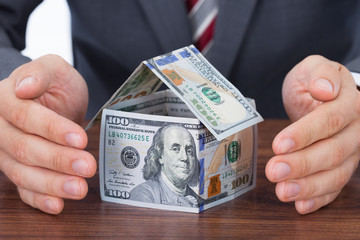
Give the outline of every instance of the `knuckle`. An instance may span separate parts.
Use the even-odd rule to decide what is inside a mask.
[[[46,127],[45,128],[45,132],[46,138],[50,138],[55,135],[56,129],[56,122],[54,121],[47,121]]]
[[[322,62],[324,63],[320,63],[318,69],[318,74],[323,73],[330,73],[329,76],[333,76],[340,77],[339,70],[338,72],[339,67],[340,67],[338,63],[334,62]],[[336,79],[335,77],[334,79]]]
[[[308,61],[312,62],[323,61],[324,59],[325,58],[320,55],[314,54],[315,55],[310,55],[305,58],[304,61],[304,62],[308,62]]]
[[[29,114],[31,106],[31,102],[29,101],[24,101],[24,102],[21,107],[19,107],[12,109],[10,114],[11,118],[12,123],[22,129],[24,129],[26,121],[27,121]]]
[[[295,75],[295,77],[299,79],[303,79],[307,78],[308,74],[309,63],[311,66],[312,64],[313,63],[318,62],[320,57],[322,56],[316,55],[310,55],[306,57],[303,60],[295,66],[292,71]]]
[[[335,114],[332,112],[328,112],[326,115],[327,122],[326,129],[327,127],[326,132],[336,132],[343,128],[345,125],[346,121],[344,117],[340,114]]]
[[[317,135],[315,131],[311,131],[311,129],[307,128],[309,127],[304,125],[303,127],[302,125],[300,129],[299,127],[299,131],[295,134],[294,135],[294,139],[298,139],[299,143],[300,146],[304,146],[309,145],[314,142],[317,138]]]
[[[299,177],[306,176],[310,173],[312,172],[312,161],[306,157],[304,155],[303,157],[305,158],[299,159],[298,158],[299,166],[298,168],[297,168],[299,176]]]
[[[22,136],[16,142],[15,148],[15,152],[16,158],[20,161],[25,164],[28,164],[27,159],[27,150],[28,142],[26,137]]]
[[[55,170],[57,171],[61,171],[62,169],[62,154],[61,154],[57,151],[53,151],[50,157],[49,162],[50,168]]]
[[[304,125],[304,122],[300,123],[301,122],[297,123],[291,126],[296,126],[292,128],[289,134],[295,142],[295,144],[297,148],[301,148],[305,146],[309,145],[314,142],[315,138],[316,140],[317,135],[316,131],[311,130],[314,128],[309,128],[307,121]],[[318,129],[320,128],[316,128],[314,129]]]
[[[332,163],[330,165],[331,168],[333,168],[340,165],[344,160],[345,155],[344,148],[339,145],[339,144],[334,143],[329,146],[329,152],[333,153],[331,155],[333,159]]]
[[[55,195],[53,196],[57,195],[54,193],[60,192],[56,190],[56,178],[53,176],[49,176],[45,184],[45,188],[43,193],[46,194]]]
[[[59,55],[50,53],[51,54],[48,54],[44,56],[43,57],[45,61],[50,61],[48,60],[53,61],[64,61],[65,63],[65,60],[61,57]]]

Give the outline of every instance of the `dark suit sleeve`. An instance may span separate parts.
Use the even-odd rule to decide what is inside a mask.
[[[352,72],[359,73],[360,73],[360,57],[359,57],[355,59],[344,65]]]
[[[344,65],[350,70],[350,71],[354,79],[356,84],[358,87],[359,90],[360,88],[360,57],[357,58]]]
[[[26,27],[28,18],[31,13],[42,1],[40,0],[0,0],[0,80],[1,80],[9,76],[10,73],[17,67],[31,60],[30,59],[21,55],[20,51],[25,48],[25,39]]]

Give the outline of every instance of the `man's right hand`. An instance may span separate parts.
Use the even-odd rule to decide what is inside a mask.
[[[85,178],[94,176],[96,169],[96,161],[91,154],[83,150],[87,144],[87,135],[80,125],[84,118],[88,102],[88,95],[86,83],[79,73],[70,65],[60,57],[53,55],[47,55],[19,67],[6,79],[0,81],[0,168],[17,187],[21,198],[26,204],[52,214],[57,214],[61,212],[64,206],[63,199],[80,199],[86,196],[88,188]]]

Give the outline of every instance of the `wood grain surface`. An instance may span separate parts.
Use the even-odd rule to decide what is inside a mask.
[[[100,201],[98,174],[88,180],[89,190],[87,197],[80,201],[65,200],[65,209],[61,214],[56,216],[45,214],[24,204],[18,196],[16,187],[0,172],[0,239],[136,239],[360,239],[360,176],[358,170],[334,202],[314,213],[302,216],[296,212],[293,203],[283,203],[278,200],[274,192],[275,185],[267,180],[264,173],[265,164],[273,155],[271,144],[274,137],[279,131],[290,123],[286,120],[280,120],[268,119],[259,124],[259,131],[257,185],[255,189],[231,201],[205,211],[199,214],[175,212],[134,207]],[[98,149],[99,127],[94,127],[88,133],[90,142],[87,148],[98,160]]]

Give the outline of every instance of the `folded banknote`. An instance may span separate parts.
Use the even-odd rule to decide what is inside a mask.
[[[255,108],[254,100],[249,101],[223,76],[209,63],[195,47],[191,45],[142,62],[139,66],[91,120],[87,128],[101,121],[99,160],[100,190],[102,200],[138,206],[180,211],[199,212],[230,200],[254,188],[256,183],[257,139],[257,123],[263,120]],[[158,91],[163,83],[169,88],[164,91]]]
[[[245,129],[219,141],[214,136],[196,117],[182,100],[169,90],[167,90],[124,102],[121,107],[113,105],[108,109],[104,109],[102,116],[99,157],[100,187],[102,200],[144,207],[190,212],[199,212],[230,200],[254,188],[256,181],[256,162],[257,140],[256,125]]]
[[[253,125],[263,120],[259,113],[254,109],[236,87],[232,84],[205,59],[202,55],[195,47],[191,45],[151,59],[142,62],[134,72],[101,109],[95,117],[89,123],[88,128],[101,119],[102,109],[108,108],[113,105],[120,107],[125,101],[155,93],[164,82],[187,106],[190,110],[207,128],[219,141],[237,132]]]

